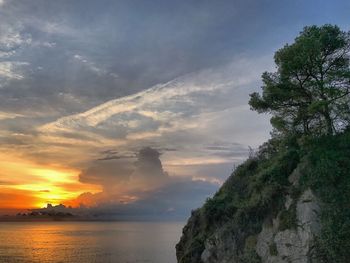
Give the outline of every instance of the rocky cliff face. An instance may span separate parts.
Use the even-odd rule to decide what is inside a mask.
[[[247,259],[246,263],[253,262],[272,263],[308,263],[317,262],[313,254],[315,237],[320,233],[320,222],[319,218],[320,212],[320,207],[319,202],[313,192],[307,188],[296,201],[288,195],[285,202],[285,212],[294,213],[296,218],[295,225],[286,228],[281,221],[281,212],[278,213],[276,217],[267,216],[263,222],[261,231],[256,236],[251,236],[246,239],[245,249],[257,254],[256,258]],[[240,257],[242,244],[238,244],[239,240],[230,230],[229,223],[217,227],[211,236],[204,243],[204,249],[197,255],[193,255],[192,259],[181,261],[191,263],[197,257],[198,262],[207,263],[226,263],[245,262],[244,257]],[[200,224],[198,215],[194,214],[189,221],[187,226],[184,230],[184,235],[182,242],[188,242],[188,239],[197,235],[191,231],[196,231],[196,224]],[[183,255],[180,248],[181,242],[178,246],[178,256],[180,259]]]
[[[317,199],[309,188],[302,194],[298,200],[294,200],[288,197],[285,203],[286,210],[295,209],[296,217],[296,224],[295,228],[285,229],[281,229],[280,214],[275,218],[266,218],[262,225],[262,231],[256,236],[250,238],[252,247],[259,257],[262,263],[309,263],[313,262],[313,249],[315,236],[319,235],[320,227],[320,223],[319,219],[320,207]],[[210,239],[206,240],[203,251],[200,256],[201,263],[228,263],[243,262],[239,257],[239,247],[234,236],[228,231],[227,226],[223,225],[222,227],[218,227]],[[187,234],[190,229],[186,229]]]
[[[296,227],[291,229],[280,230],[280,221],[278,217],[272,220],[272,224],[264,223],[262,230],[258,235],[255,250],[260,257],[262,262],[267,263],[287,263],[291,262],[298,263],[310,263],[315,261],[314,246],[315,237],[320,233],[320,222],[319,218],[320,212],[320,207],[317,199],[310,189],[307,189],[296,202]],[[296,200],[288,199],[285,205],[287,209],[292,209],[291,204]]]

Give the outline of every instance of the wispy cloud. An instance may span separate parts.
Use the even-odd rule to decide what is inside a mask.
[[[26,45],[30,45],[32,41],[32,39],[31,35],[27,33],[23,33],[23,28],[22,24],[17,22],[18,23],[10,24],[4,24],[0,25],[0,48],[1,54],[0,52],[1,57],[5,57],[10,55],[18,49]]]
[[[73,57],[75,60],[81,63],[91,71],[95,73],[100,76],[107,74],[108,74],[108,72],[107,70],[100,67],[96,66],[96,64],[89,60],[85,57],[81,55],[77,54],[76,53]],[[117,76],[116,74],[115,76]]]
[[[22,71],[22,67],[30,64],[27,62],[19,61],[13,58],[21,49],[31,44],[32,40],[30,34],[23,33],[23,27],[20,23],[9,24],[5,23],[0,24],[0,78],[4,81],[12,79],[20,80],[24,78]],[[1,83],[0,86],[4,86],[4,83]],[[0,5],[4,3],[3,1]]]
[[[13,79],[20,80],[24,78],[24,76],[21,69],[25,66],[27,66],[30,64],[26,62],[13,62],[7,61],[5,62],[0,62],[0,78],[7,79]],[[0,85],[1,87],[1,83]]]
[[[18,184],[18,190],[32,190],[48,198],[58,192],[67,198],[85,188],[80,185],[101,187],[103,191],[83,194],[72,203],[87,202],[101,207],[108,203],[106,209],[119,210],[120,202],[133,203],[122,208],[128,211],[140,210],[142,205],[154,210],[156,205],[164,210],[173,209],[182,209],[183,200],[175,195],[175,189],[182,186],[184,195],[192,194],[197,204],[216,189],[218,185],[228,176],[234,163],[240,163],[248,153],[248,145],[261,143],[268,135],[269,126],[263,123],[262,118],[250,111],[247,105],[248,94],[259,86],[259,74],[270,62],[270,57],[253,58],[239,58],[223,66],[210,68],[182,76],[168,82],[159,84],[137,93],[108,101],[83,112],[66,116],[37,127],[32,134],[17,134],[6,131],[2,139],[8,139],[2,147],[9,154],[46,165],[71,168],[80,172],[80,183],[62,182],[53,184],[43,182],[39,188],[31,184]],[[161,155],[153,160],[154,163],[162,161],[162,166],[156,171],[160,176],[154,178],[146,174],[143,167],[135,168],[135,162],[139,157],[139,151],[148,146],[152,147]],[[158,195],[175,203],[179,202],[178,206],[171,207],[166,203],[150,205]],[[2,120],[7,122],[25,117],[14,114],[8,114],[4,111]],[[80,56],[75,58],[80,63],[88,64],[88,60]],[[167,198],[161,193],[174,190],[174,195]],[[188,187],[199,188],[196,194]],[[11,147],[16,143],[16,151]],[[73,189],[73,194],[69,194],[69,189]],[[157,174],[153,170],[148,174]],[[39,192],[44,189],[51,192]]]
[[[67,116],[38,127],[39,138],[43,143],[48,144],[56,142],[67,144],[71,148],[76,148],[86,152],[88,146],[90,155],[85,155],[87,161],[95,153],[115,146],[122,155],[130,155],[129,153],[145,146],[169,148],[176,148],[176,152],[166,152],[163,158],[166,166],[181,166],[213,164],[239,162],[248,154],[242,148],[248,149],[248,145],[255,146],[262,142],[268,135],[269,126],[263,123],[264,119],[249,111],[247,104],[248,94],[259,86],[259,74],[269,61],[267,57],[251,60],[244,58],[236,59],[234,62],[218,68],[205,70],[183,76],[163,84],[157,85],[138,93],[109,101],[84,112]],[[231,150],[208,148],[211,143],[223,139],[225,143],[238,142],[242,144],[232,144]],[[106,157],[95,154],[95,159],[101,159]],[[118,159],[114,155],[110,159]],[[252,127],[251,131],[246,129]]]
[[[19,117],[23,117],[23,115],[14,113],[2,112],[0,110],[0,120],[13,119]]]
[[[112,122],[117,125],[120,123],[128,128],[131,133],[139,128],[140,125],[146,125],[146,123],[142,123],[142,118],[147,118],[154,122],[160,122],[162,125],[156,130],[170,130],[180,121],[205,112],[211,112],[222,109],[227,105],[221,106],[215,103],[203,105],[213,99],[224,100],[216,94],[232,92],[236,89],[242,88],[257,81],[257,76],[255,72],[242,75],[243,67],[250,70],[260,63],[265,63],[264,59],[252,62],[241,59],[225,67],[213,70],[206,70],[175,79],[166,83],[157,85],[151,88],[135,94],[109,101],[82,113],[61,118],[54,122],[45,125],[40,128],[41,132],[52,133],[60,131],[73,130],[95,128],[96,133],[102,128]],[[77,55],[74,57],[84,63],[88,63],[88,61]],[[234,98],[228,98],[228,100],[234,100]]]

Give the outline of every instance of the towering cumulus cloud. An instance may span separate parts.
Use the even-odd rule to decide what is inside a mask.
[[[125,217],[125,218],[132,217],[142,218],[147,217],[153,218],[162,217],[182,217],[187,214],[189,208],[198,206],[204,199],[212,194],[218,185],[209,182],[169,176],[163,169],[160,157],[161,153],[157,150],[150,147],[143,147],[134,157],[124,156],[114,159],[100,160],[96,161],[93,165],[81,173],[79,177],[81,182],[102,185],[103,191],[95,194],[89,193],[84,193],[79,196],[76,201],[84,205],[89,207],[88,211],[96,216],[100,216],[104,218]]]

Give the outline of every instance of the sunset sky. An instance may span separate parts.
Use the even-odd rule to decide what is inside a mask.
[[[273,53],[287,42],[291,42],[305,25],[330,23],[339,25],[342,30],[350,30],[350,1],[292,0],[184,1],[72,0],[0,0],[0,214],[23,209],[43,207],[48,203],[76,206],[82,205],[126,213],[188,213],[218,189],[219,185],[229,176],[234,166],[246,159],[250,147],[255,148],[268,139],[271,128],[267,117],[250,111],[248,104],[249,93],[259,90],[261,72],[274,70]]]

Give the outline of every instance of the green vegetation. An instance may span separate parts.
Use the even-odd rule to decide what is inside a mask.
[[[279,231],[297,228],[296,201],[302,192],[309,188],[317,195],[321,202],[321,233],[317,240],[316,252],[317,262],[345,263],[350,257],[350,79],[349,56],[350,41],[348,33],[343,32],[336,26],[326,25],[321,27],[306,27],[292,45],[287,45],[275,53],[275,59],[278,69],[276,73],[264,73],[262,78],[264,83],[262,96],[257,93],[251,95],[250,106],[255,110],[272,114],[271,121],[274,127],[271,139],[260,147],[258,151],[236,169],[213,198],[208,199],[204,206],[193,213],[177,249],[179,263],[201,262],[200,257],[205,247],[205,242],[212,237],[219,226],[225,226],[226,231],[234,237],[237,245],[237,262],[253,263],[261,261],[254,249],[256,242],[256,235],[261,231],[264,220],[279,216],[280,222]],[[294,200],[287,211],[284,206],[287,194]],[[277,244],[272,244],[269,249],[271,255],[277,255]],[[290,182],[290,175],[299,170],[299,176]]]
[[[279,216],[279,231],[283,231],[287,229],[296,229],[297,225],[297,219],[295,201],[294,202],[289,209],[282,210]]]
[[[305,176],[300,179],[303,187],[311,187],[322,201],[322,212],[321,217],[322,229],[321,234],[317,241],[317,251],[321,262],[332,262],[337,263],[348,262],[350,255],[350,131],[348,131],[336,136],[331,136],[315,139],[305,145],[305,153],[307,154],[309,163]]]
[[[278,252],[277,247],[275,242],[274,241],[271,245],[270,243],[269,250],[270,255],[275,256],[279,255],[278,254]]]
[[[326,134],[331,135],[349,125],[349,89],[350,85],[349,80],[350,76],[349,61],[350,40],[349,33],[342,32],[337,26],[327,25],[321,27],[313,26],[304,29],[292,45],[287,45],[275,53],[275,62],[279,70],[273,73],[265,72],[262,77],[264,83],[262,96],[257,93],[251,94],[250,106],[259,112],[269,112],[273,114],[271,123],[277,130],[290,133],[295,132],[312,135]]]
[[[191,251],[191,255],[197,255],[197,257],[190,257],[180,262],[199,262],[200,256],[204,249],[205,240],[211,237],[219,225],[226,225],[227,231],[236,237],[238,244],[242,244],[239,257],[244,263],[257,262],[257,256],[252,246],[251,236],[256,236],[261,230],[262,224],[265,218],[279,215],[280,222],[279,230],[292,229],[297,227],[295,202],[286,210],[284,206],[285,197],[288,193],[295,200],[306,188],[311,188],[321,200],[321,224],[322,228],[320,236],[317,241],[317,256],[320,262],[326,262],[344,263],[350,256],[350,131],[345,131],[340,134],[332,136],[325,136],[306,140],[304,137],[281,141],[274,139],[260,148],[259,153],[238,167],[213,198],[209,199],[201,209],[197,210],[193,215],[196,220],[196,231],[190,233],[197,233],[200,238],[192,237],[193,242],[183,252]],[[303,173],[299,180],[299,189],[295,188],[288,180],[289,175],[301,164],[303,168]]]
[[[271,140],[270,142],[261,147],[259,152],[256,156],[249,159],[237,168],[233,174],[225,183],[212,199],[208,199],[202,208],[193,212],[191,220],[195,221],[196,230],[191,232],[192,236],[187,248],[178,246],[178,251],[184,251],[184,255],[178,262],[200,262],[200,256],[204,249],[204,242],[213,235],[217,227],[225,224],[228,233],[233,233],[238,244],[244,244],[239,249],[241,251],[237,258],[243,262],[260,262],[256,253],[252,245],[252,236],[256,236],[261,230],[263,220],[269,215],[277,216],[278,211],[284,206],[284,197],[289,188],[288,175],[296,168],[299,159],[297,145],[292,145],[296,142],[288,142],[288,147],[281,146],[287,142],[279,142],[275,140]],[[197,242],[196,233],[202,237],[202,246],[199,246]],[[281,149],[276,152],[276,147]],[[185,234],[188,229],[184,229]]]
[[[242,255],[239,255],[238,262],[243,263],[247,262],[256,263],[261,263],[261,259],[260,258],[257,254],[255,250],[255,248],[257,241],[257,236],[255,235],[250,235],[252,236],[248,236],[245,240],[245,244],[244,248],[243,253]]]

